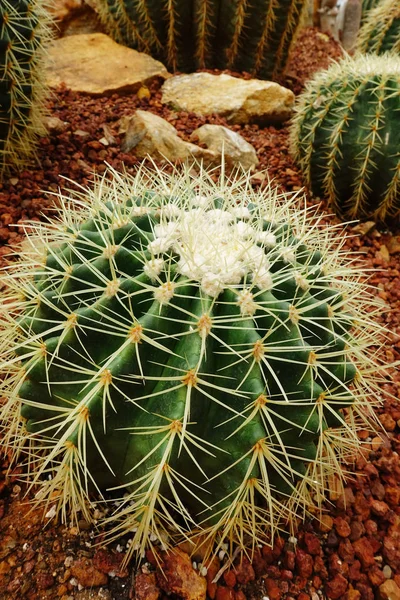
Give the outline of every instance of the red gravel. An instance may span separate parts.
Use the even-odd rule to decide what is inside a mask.
[[[216,585],[212,580],[223,564],[217,558],[208,570],[206,580],[210,600],[259,600],[265,596],[272,600],[318,600],[323,598],[351,600],[400,599],[400,402],[391,398],[379,411],[379,418],[386,431],[373,438],[366,432],[359,432],[364,444],[364,454],[359,457],[344,496],[331,502],[321,524],[309,521],[301,527],[295,545],[278,538],[273,549],[262,547],[251,563],[245,560],[226,570]],[[135,567],[122,571],[120,548],[96,549],[92,547],[93,533],[83,520],[80,535],[76,528],[50,525],[43,530],[42,511],[38,509],[27,514],[28,509],[21,501],[21,488],[16,476],[6,479],[7,461],[0,471],[0,600],[84,599],[125,600],[135,597],[139,600],[154,600],[163,597],[157,583],[161,576],[157,564],[149,554],[135,581]],[[64,131],[52,133],[41,140],[38,164],[31,169],[13,176],[0,185],[0,262],[4,262],[10,247],[22,238],[23,230],[20,226],[26,219],[39,219],[51,209],[53,200],[42,191],[72,186],[61,177],[67,177],[81,184],[90,184],[93,170],[104,172],[106,162],[118,169],[124,164],[128,171],[133,171],[137,162],[135,156],[121,153],[117,122],[123,115],[130,114],[138,107],[157,113],[172,122],[183,138],[188,139],[191,132],[205,122],[227,124],[219,117],[199,118],[187,113],[175,113],[161,105],[159,84],[153,84],[150,99],[140,100],[135,96],[92,99],[60,89],[50,103],[51,114],[65,122]],[[400,359],[400,232],[397,225],[389,229],[379,226],[364,234],[354,227],[348,245],[352,250],[362,252],[366,266],[374,269],[371,282],[382,302],[382,321],[388,325],[390,333],[384,348],[388,363]],[[302,177],[288,154],[288,127],[276,127],[234,126],[257,149],[261,170],[267,167],[271,176],[286,190],[299,190],[303,185]],[[336,44],[313,29],[309,29],[301,36],[285,82],[298,92],[314,69],[326,66],[330,57],[338,58],[340,52]],[[382,389],[399,398],[400,374],[394,371],[381,385]],[[107,146],[101,140],[110,134],[116,139]]]

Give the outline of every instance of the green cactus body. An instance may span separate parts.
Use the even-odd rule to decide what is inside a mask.
[[[374,56],[361,56],[354,59],[347,58],[340,63],[332,65],[328,71],[319,73],[308,85],[298,102],[291,132],[292,153],[297,160],[308,184],[316,195],[327,197],[331,205],[338,214],[347,217],[383,219],[398,216],[400,208],[400,130],[396,125],[400,108],[400,62],[398,58],[390,55]]]
[[[20,168],[25,165],[34,153],[35,142],[39,135],[45,133],[42,123],[44,111],[43,106],[45,91],[43,72],[44,49],[50,37],[49,22],[50,18],[44,7],[44,2],[37,0],[20,0],[16,1],[0,0],[0,69],[1,73],[0,84],[0,173],[12,167]]]
[[[357,43],[357,51],[363,53],[374,53],[381,54],[391,50],[396,53],[400,53],[400,0],[381,0],[377,5],[368,12],[359,33]]]
[[[114,173],[111,183],[104,177],[93,191],[62,199],[58,218],[48,224],[35,223],[18,261],[10,265],[3,315],[8,324],[1,338],[8,374],[0,392],[8,399],[0,415],[6,442],[17,456],[27,454],[32,479],[40,487],[36,497],[54,503],[65,520],[82,510],[89,520],[89,493],[114,488],[129,492],[109,521],[113,523],[112,536],[133,532],[132,550],[143,552],[151,532],[168,546],[167,536],[187,535],[204,530],[221,544],[225,541],[251,545],[266,540],[283,522],[293,529],[297,509],[303,514],[322,501],[332,479],[341,477],[340,460],[353,454],[358,447],[357,422],[364,428],[372,410],[366,391],[375,385],[370,374],[377,370],[367,348],[376,344],[377,328],[362,309],[372,306],[368,291],[342,257],[341,247],[330,228],[321,229],[315,212],[295,207],[295,198],[280,198],[274,190],[253,191],[248,178],[212,181],[212,174],[202,171],[197,178],[190,169],[168,175],[141,169],[134,179]]]
[[[151,52],[174,70],[191,71],[201,67],[244,70],[265,78],[278,76],[285,68],[294,37],[307,10],[307,3],[303,0],[285,0],[281,2],[259,0],[251,3],[247,0],[193,0],[189,2],[174,0],[135,1],[131,0],[96,0],[98,12],[107,30],[117,41]]]
[[[362,18],[361,22],[364,23],[370,11],[376,7],[380,1],[381,0],[362,0]]]

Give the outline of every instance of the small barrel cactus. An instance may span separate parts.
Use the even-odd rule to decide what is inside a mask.
[[[373,302],[365,284],[344,258],[343,243],[328,226],[321,227],[315,210],[297,207],[296,198],[281,196],[271,189],[253,191],[249,177],[213,180],[213,173],[188,169],[169,175],[142,169],[132,178],[114,173],[113,180],[100,179],[94,190],[60,198],[59,216],[47,224],[33,222],[19,259],[10,264],[4,296],[3,368],[8,374],[0,391],[7,400],[0,415],[7,446],[14,449],[15,459],[26,453],[30,480],[39,488],[35,499],[47,501],[66,520],[82,514],[90,520],[90,494],[112,489],[123,499],[107,521],[114,524],[110,536],[126,533],[132,537],[131,551],[142,551],[156,538],[166,547],[176,535],[190,536],[202,531],[220,544],[227,541],[250,546],[267,540],[281,525],[294,528],[297,514],[308,514],[342,478],[341,462],[351,458],[358,447],[357,426],[365,427],[372,413],[371,389],[375,393],[376,366],[374,356],[379,326],[372,322]]]
[[[400,53],[400,0],[381,0],[375,7],[368,11],[358,36],[357,47],[357,51],[364,53],[374,53],[381,54],[388,51]]]
[[[94,0],[101,20],[109,34],[119,42],[152,54],[173,69],[186,72],[205,67],[246,71],[263,78],[273,78],[282,73],[286,65],[294,37],[307,13],[308,3],[304,0],[256,0],[251,2],[245,0],[163,0],[148,2],[143,0]]]
[[[360,55],[353,59],[347,58],[316,75],[308,84],[298,101],[291,129],[291,151],[301,167],[307,183],[316,196],[326,196],[331,206],[339,215],[351,218],[371,218],[379,220],[398,216],[400,209],[400,130],[397,125],[400,108],[400,59],[390,55]]]
[[[51,36],[50,19],[43,0],[0,0],[0,168],[0,173],[10,169],[23,167],[34,154],[35,143],[39,135],[45,133],[42,122],[44,111],[45,86],[43,65],[46,45]]]

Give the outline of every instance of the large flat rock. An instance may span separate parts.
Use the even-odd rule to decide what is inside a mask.
[[[148,84],[156,78],[165,78],[170,75],[163,64],[155,60],[148,55],[123,46],[116,43],[107,35],[100,33],[73,35],[55,40],[50,47],[50,62],[47,72],[47,82],[52,87],[57,87],[63,83],[70,90],[96,96],[134,92],[144,84]]]
[[[216,114],[226,117],[229,122],[243,124],[255,122],[260,124],[281,122],[289,118],[292,114],[295,98],[293,92],[274,82],[255,79],[247,80],[241,79],[224,74],[216,75],[203,72],[191,74],[175,76],[168,79],[163,85],[162,90],[163,94],[162,101],[176,110],[188,111],[200,116]]]

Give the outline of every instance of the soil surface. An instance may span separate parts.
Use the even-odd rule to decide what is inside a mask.
[[[343,496],[332,498],[322,522],[306,522],[290,542],[278,538],[273,548],[260,548],[252,563],[246,560],[226,568],[216,584],[211,581],[226,559],[222,555],[207,572],[208,598],[219,600],[321,600],[325,598],[351,600],[400,600],[400,405],[399,400],[400,374],[389,368],[387,379],[381,388],[394,396],[378,410],[383,429],[371,438],[368,432],[359,432],[365,444]],[[143,564],[120,567],[127,540],[120,540],[106,548],[94,546],[98,533],[82,520],[79,528],[53,524],[41,509],[29,510],[17,467],[9,474],[7,457],[0,466],[0,600],[28,599],[33,600],[52,599],[155,600],[166,597],[195,600],[194,589],[188,581],[178,596],[173,576],[185,562],[182,556],[175,559],[163,558],[165,578],[150,553]],[[8,253],[24,236],[23,222],[28,219],[40,219],[51,210],[54,199],[45,193],[73,187],[72,181],[89,186],[94,172],[103,173],[107,163],[120,170],[123,165],[132,173],[139,162],[133,154],[121,154],[117,122],[122,116],[132,114],[136,108],[152,111],[174,124],[182,138],[188,139],[192,131],[204,123],[227,125],[224,119],[216,116],[200,118],[188,113],[175,113],[161,104],[160,84],[154,84],[147,92],[132,96],[116,96],[92,99],[60,88],[49,101],[50,116],[60,118],[59,128],[40,141],[37,164],[29,170],[13,175],[0,185],[0,267],[6,263]],[[361,254],[366,268],[374,269],[371,282],[382,305],[381,321],[387,324],[390,332],[383,351],[389,363],[400,358],[400,232],[398,226],[384,227],[371,223],[345,227],[352,234],[347,243],[352,250]],[[286,191],[302,189],[304,182],[288,151],[288,127],[232,126],[255,147],[261,164],[253,179],[255,185],[263,185],[263,168]],[[306,29],[299,39],[284,82],[297,94],[315,70],[326,67],[330,60],[340,56],[341,50],[330,38],[314,29]],[[337,222],[334,216],[326,216],[327,220]],[[321,202],[311,196],[310,203]],[[321,211],[327,206],[322,198]]]

